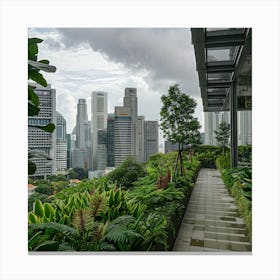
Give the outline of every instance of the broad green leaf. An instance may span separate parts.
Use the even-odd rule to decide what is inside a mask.
[[[50,203],[45,203],[44,206],[44,213],[47,218],[52,218],[54,215],[54,209]]]
[[[40,110],[39,107],[36,106],[29,102],[28,103],[28,116],[34,116],[38,115]]]
[[[28,43],[29,45],[36,44],[43,42],[43,40],[39,38],[34,37],[32,38],[28,38]]]
[[[36,171],[36,164],[34,163],[30,160],[28,160],[28,175],[31,175],[35,173]]]
[[[37,93],[36,95],[32,86],[28,85],[28,100],[32,102],[34,106],[38,107],[39,105],[39,96],[38,98]]]
[[[29,71],[28,72],[28,79],[30,79],[34,81],[38,84],[42,85],[43,87],[47,87],[47,83],[42,74],[37,71],[39,70],[31,70]]]
[[[42,218],[43,216],[44,218],[44,209],[41,201],[40,200],[36,200],[34,203],[34,207],[33,207],[34,209],[33,210],[36,215]]]
[[[31,224],[36,224],[40,222],[40,220],[36,215],[35,213],[31,212],[29,213],[28,214],[28,223]]]
[[[38,61],[39,63],[48,64],[49,64],[49,60],[42,60]]]
[[[49,123],[49,124],[45,126],[29,125],[29,127],[33,127],[43,130],[43,131],[52,133],[54,131],[55,127],[56,126],[52,123]]]

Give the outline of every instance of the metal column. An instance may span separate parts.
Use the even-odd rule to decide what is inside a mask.
[[[237,167],[238,159],[238,142],[237,123],[237,82],[233,80],[230,92],[230,109],[231,129],[231,167]]]

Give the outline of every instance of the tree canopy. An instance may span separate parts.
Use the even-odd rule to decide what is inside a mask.
[[[179,87],[176,83],[174,86],[170,86],[168,93],[169,94],[161,96],[162,106],[160,113],[161,119],[161,127],[165,138],[172,143],[179,143],[179,149],[182,149],[182,147],[190,144],[193,145],[200,143],[200,137],[199,128],[201,127],[198,119],[193,116],[195,109],[197,105],[196,101],[188,95],[181,92]]]

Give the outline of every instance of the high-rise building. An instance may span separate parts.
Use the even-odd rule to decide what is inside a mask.
[[[138,113],[137,94],[137,89],[135,88],[125,88],[125,95],[123,99],[123,106],[131,108],[132,129],[132,136],[133,134],[132,142],[134,154],[135,158],[138,158],[138,148],[139,142],[137,136],[137,117]]]
[[[243,146],[248,145],[252,145],[252,111],[238,111],[237,117],[238,121],[238,145],[242,145]]]
[[[158,121],[145,121],[145,161],[148,161],[150,156],[154,154],[158,153],[159,144],[158,131]]]
[[[145,117],[143,116],[137,116],[137,124],[136,128],[137,134],[136,136],[137,142],[136,158],[138,162],[144,162],[145,160]]]
[[[91,131],[90,122],[88,121],[87,108],[86,100],[84,99],[79,99],[77,106],[76,126],[75,127],[73,131],[73,135],[75,132],[75,149],[73,150],[72,157],[72,167],[78,167],[86,169],[89,169],[89,159],[90,155],[89,146],[91,142]]]
[[[55,174],[56,168],[55,158],[56,144],[56,133],[49,133],[37,128],[28,126],[28,149],[38,150],[47,154],[52,160],[48,160],[43,158],[37,158],[31,159],[36,165],[36,172],[29,177],[44,177]],[[55,112],[56,108],[56,94],[55,89],[52,89],[49,83],[46,88],[36,84],[29,84],[35,87],[35,93],[38,95],[40,103],[39,106],[40,110],[38,115],[28,117],[28,125],[33,125],[44,126],[50,123],[56,123],[56,116]]]
[[[77,107],[76,124],[76,148],[85,148],[86,146],[85,135],[86,137],[86,125],[88,121],[87,108],[86,100],[84,99],[80,99],[79,98]]]
[[[107,166],[109,167],[113,167],[115,166],[114,155],[115,157],[114,134],[114,126],[115,118],[114,114],[108,114],[107,125]]]
[[[67,167],[67,149],[66,130],[66,122],[63,116],[58,112],[56,112],[56,126],[55,130],[56,134],[56,173],[63,173],[66,171]]]
[[[98,135],[97,154],[97,170],[105,170],[105,169],[107,166],[107,129],[103,129],[105,130],[98,130]]]
[[[98,136],[98,132],[99,130],[103,130],[107,128],[107,92],[97,91],[93,91],[91,97],[91,114],[92,136],[92,144],[93,166],[92,164],[93,170],[97,170],[97,156]]]
[[[115,166],[117,166],[121,164],[126,158],[130,156],[134,156],[133,142],[133,138],[132,119],[131,108],[129,107],[115,107],[114,135],[115,157],[114,156],[115,162]]]
[[[71,153],[72,148],[71,141],[72,143],[71,138],[71,134],[66,134],[67,146],[67,169],[71,168],[72,166],[72,151]]]

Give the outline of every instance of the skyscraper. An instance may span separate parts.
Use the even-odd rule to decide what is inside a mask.
[[[108,114],[107,125],[107,166],[110,167],[114,167],[115,165],[115,161],[114,157],[115,155],[114,134],[114,128],[115,118],[114,114]]]
[[[72,152],[71,134],[66,134],[67,146],[67,168],[68,170],[71,166],[72,168],[72,154],[71,150]]]
[[[154,154],[158,153],[159,146],[158,129],[158,121],[145,121],[145,161],[148,161],[150,156]]]
[[[31,149],[38,150],[47,154],[52,160],[48,160],[41,158],[35,158],[32,160],[36,165],[36,172],[30,177],[45,177],[49,175],[55,174],[56,168],[55,160],[56,142],[56,133],[49,133],[37,128],[28,126],[28,148]],[[55,89],[52,89],[49,83],[46,88],[36,84],[29,84],[35,87],[35,93],[38,95],[40,103],[39,107],[40,109],[39,114],[35,116],[28,117],[28,125],[36,125],[43,126],[49,123],[56,123],[56,116],[55,112],[56,108],[56,94]]]
[[[107,165],[107,129],[103,129],[105,130],[98,130],[98,135],[97,140],[98,138],[97,151],[97,170],[105,170],[105,169]]]
[[[131,108],[129,107],[115,107],[114,135],[115,157],[114,156],[115,162],[115,166],[117,166],[121,164],[126,158],[130,156],[134,156],[133,138],[132,119]]]
[[[92,144],[93,166],[93,170],[97,170],[97,154],[98,136],[98,132],[99,130],[103,130],[107,128],[107,92],[97,91],[93,91],[91,97],[91,107],[92,115],[91,113],[92,134]]]
[[[137,143],[136,158],[138,162],[144,162],[145,160],[145,117],[143,116],[137,116],[137,127],[136,125],[137,131],[137,136],[136,134]]]
[[[77,108],[76,125],[74,129],[76,137],[75,142],[76,143],[76,147],[73,151],[72,158],[72,167],[78,167],[86,169],[89,169],[89,152],[88,147],[90,142],[90,138],[91,132],[90,123],[88,122],[87,107],[86,100],[84,99],[79,99],[78,101]]]
[[[78,102],[77,106],[76,125],[76,147],[79,148],[85,148],[86,146],[85,142],[86,126],[85,126],[88,121],[87,108],[86,100],[84,99],[79,99]]]
[[[67,149],[66,130],[66,122],[63,116],[58,112],[56,112],[56,126],[55,130],[56,134],[56,172],[59,173],[64,173],[67,168]]]
[[[125,107],[129,107],[131,110],[132,130],[132,135],[133,135],[132,139],[133,151],[135,158],[138,158],[138,146],[139,144],[137,136],[137,117],[138,113],[137,94],[137,89],[135,88],[125,88],[125,95],[123,99],[123,106]]]

